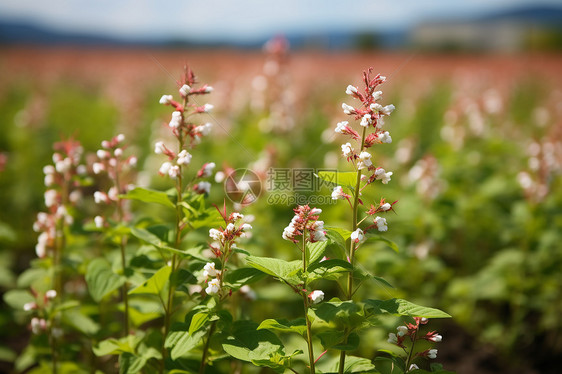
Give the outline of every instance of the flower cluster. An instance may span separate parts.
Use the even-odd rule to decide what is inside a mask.
[[[54,144],[55,152],[53,156],[53,165],[47,165],[43,169],[45,175],[44,182],[47,189],[44,194],[45,204],[48,211],[38,213],[36,221],[33,226],[34,231],[40,233],[36,247],[36,253],[39,258],[44,258],[49,250],[55,250],[57,238],[62,235],[63,226],[73,224],[73,218],[70,212],[70,208],[78,203],[82,198],[80,177],[86,174],[86,167],[80,163],[83,149],[79,142],[68,140]]]
[[[292,219],[290,224],[284,230],[282,235],[283,239],[291,241],[295,243],[299,242],[298,236],[304,236],[305,239],[312,243],[326,240],[326,231],[324,231],[324,222],[318,220],[320,214],[323,210],[316,208],[311,208],[307,205],[301,206],[294,209],[295,215]]]
[[[361,102],[356,108],[343,102],[342,107],[345,114],[352,116],[355,121],[359,121],[360,133],[356,130],[346,121],[339,122],[336,127],[335,132],[351,139],[341,146],[342,155],[347,161],[352,163],[357,171],[361,172],[360,185],[358,180],[359,191],[353,191],[353,194],[359,194],[368,185],[379,180],[384,184],[388,184],[393,173],[375,165],[368,149],[377,144],[392,143],[392,138],[389,132],[383,129],[385,118],[391,114],[395,108],[392,104],[384,106],[378,102],[382,97],[382,91],[378,90],[378,86],[385,82],[386,78],[378,74],[371,79],[371,68],[364,73],[365,90],[361,90],[350,84],[346,90],[346,94]],[[346,199],[350,205],[352,196],[344,191],[344,187],[337,185],[332,192],[332,200]],[[364,231],[375,228],[381,231],[387,231],[387,223],[385,218],[377,216],[373,218],[373,224]],[[368,214],[383,213],[392,210],[392,204],[384,203],[384,198],[378,207],[371,206]],[[352,235],[352,240],[360,244],[364,239],[364,232],[358,228]],[[361,200],[357,201],[362,204]]]
[[[252,228],[250,224],[245,222],[245,216],[237,212],[227,215],[225,205],[222,211],[217,208],[225,222],[225,227],[214,228],[209,230],[209,236],[213,241],[210,245],[210,249],[221,265],[221,269],[216,269],[216,262],[207,262],[203,269],[203,275],[207,284],[205,291],[208,295],[220,294],[222,288],[223,276],[223,270],[233,252],[233,248],[238,238],[246,236]]]
[[[39,334],[46,331],[50,326],[49,322],[45,318],[46,309],[50,306],[51,301],[57,297],[57,292],[54,290],[48,290],[44,295],[39,295],[35,290],[31,289],[32,294],[36,297],[36,301],[25,303],[23,306],[23,310],[26,312],[31,312],[37,315],[33,317],[30,322],[30,327],[33,334]]]
[[[172,95],[163,95],[160,100],[161,104],[173,107],[172,117],[168,125],[179,144],[179,149],[175,151],[168,147],[163,141],[159,141],[155,144],[154,151],[157,154],[162,154],[168,157],[168,161],[164,162],[159,169],[159,175],[167,175],[173,179],[181,179],[182,172],[182,168],[190,164],[192,156],[185,147],[192,147],[199,143],[202,137],[208,135],[212,128],[212,123],[207,123],[201,124],[193,122],[191,116],[201,113],[208,113],[213,109],[213,105],[209,104],[200,105],[190,102],[195,96],[208,94],[212,92],[213,88],[209,85],[205,84],[198,88],[193,87],[197,83],[193,72],[187,67],[179,89],[179,93],[182,99],[182,103],[175,101]],[[211,176],[216,165],[213,162],[204,164],[197,174],[197,178],[205,178]],[[202,194],[210,192],[210,183],[206,181],[201,181],[192,187],[196,193]]]
[[[119,220],[128,220],[123,204],[127,201],[119,198],[119,195],[125,193],[134,187],[132,184],[126,183],[127,179],[125,173],[130,172],[130,168],[134,168],[137,163],[137,156],[125,156],[124,152],[127,146],[124,144],[125,138],[124,134],[119,134],[111,139],[102,141],[101,148],[96,152],[97,160],[92,165],[93,172],[97,175],[105,172],[112,182],[112,185],[107,192],[98,191],[94,192],[94,201],[98,204],[116,205]],[[105,224],[105,219],[101,216],[95,216],[94,221],[96,227],[103,228]]]
[[[442,341],[442,336],[435,331],[431,331],[423,335],[419,335],[420,326],[428,323],[428,319],[424,318],[414,317],[414,323],[409,323],[397,327],[397,333],[389,333],[388,342],[406,350],[405,342],[409,340],[412,345],[410,349],[413,351],[416,341],[423,340],[436,343]],[[434,359],[437,357],[438,349],[427,349],[416,353],[413,357],[424,357]],[[417,365],[413,364],[411,365],[410,370],[417,368]]]

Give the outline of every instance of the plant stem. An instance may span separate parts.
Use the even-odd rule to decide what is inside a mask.
[[[354,199],[352,209],[352,222],[351,231],[354,232],[358,227],[358,214],[359,198],[361,182],[361,170],[357,169],[356,183],[354,191]],[[350,246],[349,261],[352,266],[352,271],[348,273],[347,286],[347,299],[351,301],[353,294],[353,275],[354,257],[357,244],[354,240],[350,240]],[[346,351],[341,350],[340,355],[338,374],[343,374],[344,370],[346,355]],[[363,152],[366,133],[366,127],[363,127],[362,135],[360,152]],[[346,340],[350,331],[346,328],[345,330]]]
[[[303,286],[304,291],[302,295],[303,297],[303,301],[304,311],[307,328],[307,341],[309,357],[310,369],[310,373],[313,374],[315,373],[315,364],[312,340],[311,324],[310,320],[308,316],[308,297],[306,292],[307,284],[307,277],[305,274],[305,278]],[[307,252],[306,247],[306,230],[303,230],[302,241],[302,251],[303,269],[303,273],[306,274],[307,270],[307,260],[306,256]]]
[[[416,329],[411,337],[412,343],[412,345],[406,361],[405,370],[407,372],[410,366],[410,364],[414,350],[416,339],[417,333],[419,329],[419,324],[417,329]]]
[[[216,321],[212,321],[211,325],[204,347],[202,359],[199,370],[199,374],[203,374],[205,370],[206,363],[208,356],[208,352],[211,338],[216,326]]]
[[[128,290],[128,284],[127,279],[122,286],[122,297],[124,304],[124,314],[125,336],[128,336],[130,331],[129,328],[129,313]],[[126,254],[125,252],[127,240],[127,236],[121,236],[120,241],[120,247],[122,266],[123,275],[126,279]],[[123,223],[124,219],[124,213],[122,203],[122,199],[118,197],[117,203],[117,207],[118,221]],[[120,185],[119,172],[119,167],[115,169],[114,185],[119,194],[122,190]]]

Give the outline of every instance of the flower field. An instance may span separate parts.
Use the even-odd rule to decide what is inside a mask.
[[[379,372],[556,373],[556,358],[562,357],[562,177],[562,56],[540,54],[470,55],[456,54],[291,52],[281,40],[272,40],[262,51],[0,47],[0,244],[0,371],[10,373],[345,373]]]

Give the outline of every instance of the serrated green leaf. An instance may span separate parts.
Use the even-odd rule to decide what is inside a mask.
[[[362,309],[360,306],[351,301],[342,301],[336,298],[334,298],[329,301],[321,303],[317,307],[309,309],[318,319],[326,323],[335,325],[337,329],[351,328],[352,329],[362,324],[365,320]]]
[[[121,198],[128,199],[136,200],[148,203],[154,203],[171,208],[175,208],[175,205],[171,201],[167,194],[164,192],[138,187],[136,187],[124,195],[120,195]]]
[[[440,310],[433,308],[421,306],[402,299],[376,300],[369,299],[365,302],[366,306],[365,308],[367,312],[374,314],[390,314],[404,316],[428,318],[450,318],[450,315]]]
[[[303,318],[291,321],[284,319],[267,319],[262,322],[257,328],[257,330],[267,329],[269,330],[283,332],[295,332],[303,336],[306,334],[307,329],[306,324],[306,320]]]
[[[249,265],[265,273],[285,281],[290,284],[296,285],[302,282],[301,278],[297,274],[302,268],[302,262],[297,260],[289,262],[280,259],[264,257],[248,256],[246,259]]]
[[[190,351],[202,343],[203,339],[207,333],[207,329],[203,328],[196,331],[191,335],[186,331],[174,331],[169,334],[170,342],[168,343],[168,339],[166,339],[166,342],[169,346],[173,347],[171,351],[171,358],[174,360],[182,356]]]
[[[337,259],[331,259],[320,262],[311,265],[308,269],[309,274],[308,281],[312,281],[318,279],[335,280],[339,278],[343,273],[349,272],[353,270],[353,266],[349,262]]]
[[[98,302],[105,296],[122,286],[125,282],[125,278],[118,275],[113,272],[111,264],[103,258],[95,259],[88,265],[85,276],[89,291],[94,301]]]
[[[318,260],[322,258],[326,248],[330,241],[327,240],[313,243],[307,243],[306,246],[307,254],[306,252],[307,258],[307,262],[308,264],[312,264]]]

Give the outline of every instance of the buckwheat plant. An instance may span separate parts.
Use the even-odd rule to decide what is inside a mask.
[[[106,210],[106,214],[99,215],[94,218],[94,222],[97,229],[105,232],[107,236],[115,242],[119,248],[120,252],[122,271],[122,297],[124,305],[124,334],[129,335],[129,319],[128,284],[126,280],[127,272],[126,247],[129,237],[122,229],[130,220],[132,216],[129,201],[122,198],[133,186],[129,183],[132,179],[131,172],[137,163],[137,157],[133,155],[125,156],[126,145],[124,143],[125,137],[122,133],[109,140],[104,140],[101,144],[102,148],[96,152],[97,160],[92,166],[94,174],[107,174],[110,181],[111,186],[107,192],[97,191],[94,194],[95,203],[109,206],[113,208],[112,214]],[[90,292],[96,302],[100,302],[106,292],[99,292],[92,286]],[[98,265],[103,259],[94,260],[89,266],[90,270]]]

